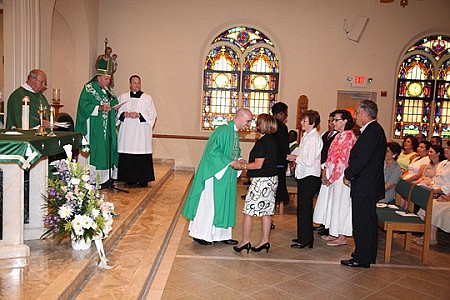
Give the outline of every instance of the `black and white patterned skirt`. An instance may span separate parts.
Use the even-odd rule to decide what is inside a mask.
[[[278,181],[278,176],[273,176],[271,177],[253,177],[246,196],[243,209],[243,213],[252,216],[262,217],[263,216],[269,216],[274,214],[275,202],[275,197],[277,189]]]

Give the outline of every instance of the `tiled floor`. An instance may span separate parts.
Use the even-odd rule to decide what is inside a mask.
[[[166,201],[165,205],[159,205],[157,200],[150,202],[148,211],[144,211],[129,233],[136,235],[141,231],[151,237],[159,236],[159,240],[148,243],[146,239],[125,237],[108,255],[111,264],[117,267],[113,270],[98,270],[79,295],[78,299],[105,299],[105,295],[112,299],[137,299],[140,287],[136,287],[138,282],[151,271],[151,260],[146,253],[149,264],[138,263],[136,268],[122,269],[120,265],[130,265],[135,262],[121,257],[121,253],[134,256],[145,243],[149,248],[142,252],[154,254],[159,251],[151,247],[173,229],[171,238],[163,256],[154,257],[152,261],[161,260],[161,265],[154,276],[146,299],[295,299],[304,298],[327,299],[450,299],[450,234],[439,232],[439,244],[431,247],[430,266],[420,266],[421,249],[414,245],[411,252],[401,251],[402,237],[397,238],[393,248],[392,264],[383,264],[384,234],[380,234],[379,252],[377,264],[368,269],[353,269],[338,265],[341,259],[349,258],[354,243],[350,238],[347,246],[330,247],[317,236],[313,249],[293,249],[288,246],[295,235],[296,219],[293,205],[286,206],[283,215],[274,215],[275,228],[271,234],[271,247],[269,253],[235,253],[230,246],[219,244],[201,246],[193,242],[187,232],[187,222],[182,216],[175,222],[176,226],[168,228],[177,207],[176,196],[181,197],[184,192],[179,190],[181,175],[174,174],[174,180],[168,182],[161,191],[161,201]],[[47,241],[35,241],[29,243],[32,253],[27,267],[2,268],[0,263],[0,299],[56,299],[61,295],[53,291],[52,284],[59,285],[82,265],[87,263],[84,258],[73,257],[73,252],[65,245],[57,246]],[[113,193],[108,197],[116,203],[124,218],[125,214],[146,191],[136,190],[129,194]],[[242,216],[240,212],[243,204],[240,195],[245,193],[246,187],[238,184],[237,222],[233,237],[240,240]],[[258,243],[260,231],[260,219],[255,219],[252,243]],[[100,279],[95,283],[98,273],[112,274],[115,280]],[[133,291],[129,293],[113,293],[118,290]],[[157,211],[151,205],[157,205],[162,209]],[[167,229],[159,232],[164,225]],[[116,228],[121,223],[117,219]]]
[[[293,205],[287,205],[283,215],[275,215],[274,220],[276,227],[271,234],[271,247],[269,253],[235,253],[230,246],[219,244],[204,246],[194,243],[187,233],[187,221],[180,217],[178,225],[181,230],[181,236],[172,238],[180,241],[162,295],[162,299],[245,299],[411,299],[449,299],[450,291],[450,235],[439,232],[439,245],[431,246],[430,264],[426,267],[420,266],[421,250],[418,246],[414,246],[410,253],[401,251],[402,237],[397,238],[393,248],[392,264],[383,264],[384,234],[380,232],[380,243],[377,264],[368,269],[353,269],[339,265],[339,260],[349,258],[353,248],[353,240],[349,238],[347,246],[330,247],[317,235],[313,249],[293,249],[289,247],[291,238],[295,237],[296,225],[295,211]],[[260,232],[260,219],[255,219],[251,241],[257,244]],[[239,212],[236,226],[233,232],[234,238],[239,239],[241,235],[241,223],[242,217]],[[242,209],[242,201],[239,196],[245,193],[245,186],[238,185],[238,211]]]

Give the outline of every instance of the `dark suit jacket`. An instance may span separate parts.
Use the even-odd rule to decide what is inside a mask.
[[[384,160],[386,152],[386,138],[384,130],[378,122],[374,121],[367,126],[356,142],[350,153],[349,161],[349,165],[344,172],[345,178],[351,181],[351,197],[365,197],[377,200],[382,199],[385,193],[384,172]]]
[[[278,127],[277,132],[273,134],[276,143],[278,147],[278,150],[277,165],[283,165],[285,168],[287,165],[286,155],[290,153],[289,146],[289,139],[287,126],[282,122],[280,120],[276,119]]]

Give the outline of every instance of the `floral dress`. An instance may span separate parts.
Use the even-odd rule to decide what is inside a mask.
[[[356,137],[352,130],[347,130],[338,134],[329,148],[327,160],[324,165],[324,169],[327,177],[331,184],[328,186],[322,185],[318,196],[313,218],[314,223],[323,224],[329,229],[330,235],[335,236],[342,234],[348,236],[352,236],[352,216],[350,192],[350,188],[344,184],[343,179],[344,175],[344,171],[348,166],[348,161],[351,150],[356,141]]]

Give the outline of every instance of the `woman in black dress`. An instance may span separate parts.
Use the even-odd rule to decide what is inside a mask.
[[[277,123],[274,117],[267,114],[259,114],[256,124],[256,130],[263,135],[255,144],[249,155],[249,163],[234,161],[231,166],[240,170],[247,170],[247,175],[252,179],[245,200],[243,210],[243,228],[242,239],[239,245],[232,247],[235,251],[240,252],[243,250],[258,252],[264,249],[268,252],[270,247],[269,238],[272,216],[274,212],[275,198],[278,182],[277,173],[277,154],[278,148],[272,134],[277,131]],[[262,225],[262,235],[256,247],[251,247],[250,239],[254,216],[261,217]]]

